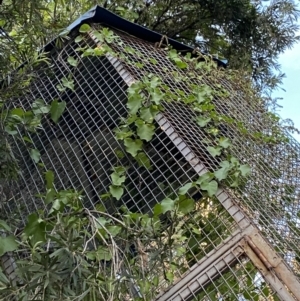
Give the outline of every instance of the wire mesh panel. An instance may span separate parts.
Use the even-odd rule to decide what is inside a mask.
[[[1,203],[0,219],[13,215],[19,227],[23,227],[27,215],[37,210],[47,210],[48,206],[40,195],[44,193],[44,174],[48,169],[54,172],[56,189],[75,189],[83,192],[86,208],[95,208],[99,205],[104,206],[109,214],[115,214],[125,205],[131,212],[150,213],[153,207],[167,197],[177,196],[178,189],[188,182],[196,180],[202,172],[216,169],[221,159],[213,158],[206,149],[209,135],[195,123],[196,112],[179,102],[164,103],[164,110],[156,120],[158,126],[153,139],[145,145],[144,151],[151,163],[151,168],[144,168],[125,151],[123,144],[116,140],[115,133],[122,118],[126,117],[127,90],[130,83],[150,73],[158,75],[174,92],[183,97],[190,92],[184,82],[176,82],[173,72],[180,72],[168,58],[165,51],[151,44],[115,30],[124,43],[112,45],[118,53],[126,52],[130,55],[129,46],[151,60],[139,67],[114,60],[109,56],[81,56],[77,49],[78,45],[73,38],[60,49],[51,53],[51,68],[44,66],[35,71],[35,77],[29,91],[21,98],[12,101],[11,105],[26,110],[39,98],[48,104],[55,99],[66,102],[67,106],[57,125],[49,119],[43,118],[43,128],[38,134],[19,131],[19,137],[28,137],[20,140],[17,134],[12,142],[14,153],[19,162],[21,173],[19,180],[9,185]],[[204,200],[198,190],[191,191],[188,196],[196,201],[196,207],[181,224],[182,235],[186,237],[184,256],[177,259],[185,261],[183,267],[175,272],[178,284],[199,267],[197,273],[199,282],[196,288],[180,299],[178,294],[174,300],[276,300],[276,294],[272,291],[270,282],[245,254],[244,246],[237,244],[219,258],[210,255],[232,241],[234,233],[243,234],[246,227],[255,224],[291,267],[295,273],[299,273],[299,213],[300,209],[299,192],[299,145],[288,135],[288,142],[262,143],[257,134],[262,131],[267,135],[273,129],[268,121],[268,110],[261,104],[247,99],[224,78],[220,83],[231,91],[226,103],[218,97],[214,97],[214,104],[218,112],[235,120],[242,120],[249,133],[243,136],[237,123],[220,124],[218,131],[231,138],[233,154],[242,162],[247,163],[252,167],[252,177],[237,190],[223,189],[216,196]],[[120,200],[106,197],[111,181],[110,177],[112,168],[119,165],[126,166],[125,192]],[[202,75],[201,80],[190,79],[196,85],[208,84],[212,86],[219,84]],[[144,246],[150,258],[159,252],[156,245],[151,242]],[[59,88],[71,73],[73,89],[64,90]],[[80,46],[96,46],[98,41],[91,36],[81,42]],[[78,67],[73,67],[66,63],[70,55],[78,60]],[[38,165],[32,159],[32,153],[37,148],[41,156]],[[161,291],[170,289],[169,284],[161,278]],[[205,268],[202,263],[209,258],[214,259],[213,265]],[[141,63],[140,57],[131,56],[132,62]],[[153,271],[161,273],[160,267],[152,266]],[[24,144],[30,140],[30,146]]]
[[[10,186],[10,197],[3,200],[0,216],[4,218],[8,216],[14,217],[18,227],[22,228],[29,214],[38,210],[47,210],[48,206],[41,195],[45,193],[45,172],[52,169],[55,178],[54,183],[57,190],[77,189],[83,191],[85,207],[95,208],[100,204],[105,207],[108,213],[113,214],[125,205],[131,212],[150,213],[155,204],[167,197],[174,197],[181,186],[197,178],[198,174],[162,129],[159,126],[154,137],[145,147],[145,151],[151,163],[151,168],[147,169],[141,166],[126,153],[122,145],[115,138],[114,129],[118,128],[121,118],[126,116],[126,91],[128,87],[124,79],[119,74],[107,57],[82,57],[74,50],[79,46],[71,40],[62,50],[52,54],[52,68],[46,66],[35,71],[35,76],[28,94],[12,102],[13,107],[20,107],[25,110],[30,108],[33,102],[40,99],[48,104],[55,99],[68,103],[66,109],[57,125],[48,119],[43,119],[43,130],[38,133],[23,132],[20,130],[19,135],[28,137],[25,141],[16,137],[12,143],[15,156],[19,162],[21,170],[19,181]],[[215,198],[206,202],[198,203],[197,207],[181,225],[183,234],[189,236],[184,268],[175,273],[179,278],[186,270],[230,235],[237,225],[221,204]],[[105,199],[104,195],[108,192],[112,168],[118,165],[127,166],[124,196],[119,201],[112,199]],[[62,92],[57,88],[71,72],[74,76],[74,89]],[[75,56],[80,62],[75,70],[65,63],[69,56]],[[30,153],[34,149],[38,149],[41,155],[40,162],[36,165]],[[143,247],[151,254],[155,254],[160,251],[151,242]],[[201,200],[201,193],[193,190],[189,196],[196,201]],[[94,45],[92,39],[85,42]],[[163,281],[162,286],[169,285]],[[27,141],[31,141],[28,148]],[[8,263],[12,259],[7,257]]]
[[[258,270],[248,258],[244,257],[236,259],[235,263],[229,265],[223,262],[223,257],[216,262],[215,267],[212,271],[207,271],[205,275],[207,279],[206,283],[201,284],[201,292],[194,296],[193,301],[208,300],[280,300],[276,294],[268,284]],[[222,266],[222,269],[219,269],[218,266]]]
[[[242,162],[250,165],[252,170],[251,177],[246,183],[240,183],[238,190],[227,190],[233,199],[240,204],[248,215],[257,225],[265,236],[288,263],[297,275],[299,274],[299,249],[300,245],[299,230],[300,194],[299,196],[300,160],[299,156],[300,150],[299,143],[282,128],[276,127],[272,121],[273,116],[268,110],[265,103],[257,101],[254,97],[243,94],[239,89],[238,83],[232,84],[225,78],[215,81],[203,73],[199,81],[192,78],[187,80],[199,85],[207,84],[218,89],[219,83],[231,93],[227,100],[218,96],[214,97],[215,110],[221,115],[231,118],[233,122],[219,125],[218,131],[226,137],[230,137],[233,145],[231,153]],[[142,55],[132,57],[132,61],[141,63],[143,67],[131,65],[126,66],[136,78],[140,79],[148,73],[159,75],[165,83],[181,96],[190,93],[184,81],[176,81],[174,74],[179,73],[183,78],[186,72],[178,70],[170,60],[165,50],[131,36],[118,32],[124,43],[123,49],[116,45],[117,51],[125,51],[128,46]],[[186,105],[176,102],[164,104],[165,109],[164,115],[178,134],[209,170],[215,170],[221,160],[212,157],[206,150],[209,139],[208,133],[200,128],[196,123],[197,112],[188,109]],[[148,63],[142,59],[143,56],[153,59]],[[245,128],[248,134],[243,134],[241,123]],[[283,135],[288,139],[282,140]],[[269,138],[275,136],[273,140]]]

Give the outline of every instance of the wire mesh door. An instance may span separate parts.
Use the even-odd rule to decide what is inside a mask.
[[[10,185],[2,197],[0,218],[14,216],[19,227],[24,226],[26,216],[34,211],[49,208],[38,195],[44,192],[44,170],[54,170],[56,189],[83,189],[85,207],[94,208],[101,203],[109,213],[114,213],[124,204],[132,212],[147,213],[165,198],[176,194],[179,188],[216,166],[218,162],[207,153],[202,143],[205,133],[195,125],[193,112],[181,104],[165,104],[165,111],[157,115],[156,120],[158,127],[154,139],[146,145],[145,150],[153,168],[148,170],[140,166],[125,152],[121,143],[114,138],[114,129],[119,127],[119,119],[126,116],[126,91],[129,86],[149,72],[162,76],[166,84],[174,88],[186,89],[173,80],[168,71],[175,69],[162,50],[156,49],[153,45],[116,31],[124,42],[124,46],[115,45],[115,51],[122,52],[127,45],[137,49],[145,55],[157,60],[159,64],[146,66],[143,70],[124,64],[110,54],[105,57],[81,57],[76,50],[78,46],[72,38],[61,50],[52,54],[52,66],[36,70],[36,77],[29,92],[21,99],[14,100],[13,106],[27,109],[38,97],[47,103],[55,99],[66,101],[67,107],[57,126],[44,119],[44,131],[38,135],[19,131],[20,136],[26,135],[32,142],[32,149],[39,149],[41,156],[41,164],[36,164],[31,158],[27,146],[16,137],[13,143],[15,155],[20,163],[22,173],[18,182]],[[176,284],[171,286],[164,280],[161,284],[161,292],[158,298],[155,291],[152,299],[163,300],[275,300],[300,300],[298,280],[290,270],[298,268],[289,267],[277,253],[286,255],[286,243],[280,238],[276,252],[266,243],[265,238],[272,244],[278,237],[279,224],[285,219],[277,213],[276,218],[269,225],[256,195],[259,191],[266,196],[265,190],[270,189],[266,180],[256,192],[257,181],[254,177],[243,192],[234,193],[230,190],[220,189],[214,198],[207,202],[199,202],[202,193],[193,190],[188,196],[196,201],[196,207],[182,225],[182,229],[189,238],[186,247],[184,269],[176,270]],[[116,165],[127,165],[128,169],[124,196],[117,202],[104,202],[101,195],[106,193],[110,184],[110,169]],[[256,161],[257,156],[271,151],[258,145],[250,152],[233,127],[224,129],[235,138],[235,152],[254,166],[255,173],[261,178],[260,169]],[[74,80],[74,90],[61,92],[57,87],[72,72]],[[289,235],[291,254],[295,256],[299,242],[295,229],[291,228]],[[236,112],[247,120],[251,119],[254,108],[242,102],[243,110]],[[8,253],[1,263],[8,273],[13,273],[14,261]],[[95,47],[100,42],[91,34],[81,43]],[[73,68],[65,63],[70,55],[77,58],[80,62],[77,68]],[[152,252],[160,252],[150,244],[144,248]],[[296,209],[299,203],[296,198],[290,202]],[[254,218],[254,206],[259,212],[259,218]],[[155,266],[152,270],[159,271],[161,267]],[[234,108],[234,101],[239,101],[238,96],[232,100]],[[251,128],[257,124],[251,120]],[[276,213],[270,210],[271,217]],[[288,210],[283,204],[281,209]],[[220,110],[225,110],[220,103]]]
[[[260,248],[269,248],[261,241],[254,238],[260,233],[245,230],[244,233],[237,232],[204,257],[188,271],[186,275],[167,291],[162,293],[156,300],[161,301],[171,300],[175,301],[192,300],[275,300],[299,300],[288,289],[284,283],[286,279],[277,276],[272,267],[272,264],[267,261]]]

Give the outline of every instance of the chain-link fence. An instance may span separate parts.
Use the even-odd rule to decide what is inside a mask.
[[[149,213],[155,204],[161,202],[164,198],[176,195],[178,189],[207,171],[217,169],[219,161],[206,151],[208,134],[194,122],[197,114],[187,106],[177,102],[164,103],[164,111],[156,116],[157,129],[154,137],[145,147],[145,152],[151,162],[152,169],[143,168],[126,153],[122,144],[115,139],[114,130],[119,127],[120,119],[126,117],[127,88],[134,82],[139,80],[149,73],[155,74],[176,93],[190,93],[184,82],[177,82],[171,72],[185,74],[170,61],[165,50],[153,44],[115,30],[123,42],[112,46],[117,53],[127,52],[130,47],[149,59],[147,64],[139,57],[131,56],[131,61],[143,64],[142,68],[122,61],[110,55],[98,57],[90,56],[83,57],[76,50],[78,46],[73,37],[59,50],[51,52],[51,66],[41,67],[35,71],[30,91],[21,98],[12,100],[11,106],[28,109],[35,99],[41,99],[49,104],[54,98],[67,103],[66,109],[57,125],[47,119],[43,119],[43,130],[36,134],[20,132],[12,142],[13,150],[22,171],[18,181],[9,185],[2,190],[0,219],[10,217],[22,227],[28,214],[47,207],[40,196],[44,191],[44,172],[49,169],[55,173],[55,189],[74,189],[83,190],[85,207],[92,208],[101,203],[111,215],[124,205],[132,212]],[[257,133],[261,132],[267,134],[273,131],[268,110],[263,104],[248,98],[223,77],[218,83],[200,72],[201,80],[190,79],[196,85],[207,84],[215,88],[219,83],[231,92],[226,100],[217,96],[213,100],[217,112],[234,120],[242,121],[247,130],[247,135],[242,135],[238,123],[232,122],[218,129],[231,138],[233,155],[253,168],[251,176],[235,190],[220,188],[216,197],[200,203],[201,193],[193,190],[189,196],[196,201],[196,208],[181,227],[189,238],[186,246],[185,269],[177,271],[177,280],[174,286],[163,285],[157,300],[278,300],[300,300],[297,291],[300,264],[299,259],[300,240],[299,231],[299,214],[300,210],[299,189],[300,170],[299,145],[288,133],[282,132],[289,140],[273,143],[261,143]],[[103,202],[101,196],[109,190],[111,169],[118,164],[128,167],[124,194],[120,200]],[[32,148],[40,151],[42,162],[35,164],[23,139],[17,138],[25,136],[32,141]],[[74,89],[61,92],[56,88],[71,73],[74,80]],[[95,47],[101,43],[91,34],[81,44]],[[3,266],[11,269],[13,262],[9,255],[2,259]],[[66,63],[70,55],[79,61],[78,66],[74,68]]]

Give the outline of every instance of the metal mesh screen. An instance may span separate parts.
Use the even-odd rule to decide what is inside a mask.
[[[203,281],[206,277],[206,282],[201,283],[201,293],[194,295],[193,301],[208,300],[280,300],[267,283],[257,269],[250,260],[244,257],[245,258],[238,258],[234,264],[227,264],[222,257],[218,260],[217,260],[213,269],[206,271],[203,275]],[[187,300],[183,298],[182,300]]]
[[[154,205],[168,196],[174,196],[177,190],[186,183],[196,179],[197,174],[167,135],[158,127],[154,139],[146,145],[145,152],[150,160],[152,168],[148,170],[140,166],[123,150],[123,146],[115,139],[113,130],[118,126],[121,117],[126,117],[126,93],[127,85],[107,58],[91,57],[82,58],[74,50],[79,46],[71,41],[61,51],[52,54],[51,70],[47,67],[37,70],[30,92],[20,99],[12,101],[13,106],[28,109],[34,100],[39,98],[48,103],[54,99],[66,101],[67,107],[58,125],[54,125],[50,120],[43,120],[43,130],[36,134],[19,132],[20,137],[26,135],[34,143],[29,147],[38,149],[41,154],[41,162],[37,165],[30,157],[28,148],[21,139],[16,138],[13,142],[15,156],[18,160],[21,168],[21,176],[18,182],[10,186],[10,197],[4,200],[0,214],[3,218],[13,215],[19,222],[20,227],[25,224],[27,215],[37,210],[46,210],[47,207],[39,196],[45,191],[44,174],[45,170],[53,170],[55,177],[55,188],[60,189],[74,189],[83,190],[85,206],[92,208],[101,202],[109,213],[113,213],[124,204],[131,212],[149,213]],[[189,234],[188,251],[186,258],[186,267],[190,266],[216,246],[236,228],[234,221],[219,202],[212,200],[212,202],[199,204],[199,213],[191,214],[182,231],[191,231],[188,226],[193,224],[197,232]],[[124,195],[120,201],[101,201],[101,195],[107,193],[110,182],[111,168],[117,165],[128,166]],[[67,76],[70,72],[74,72],[75,90],[61,93],[56,88],[63,76]],[[76,70],[72,70],[64,61],[71,55],[81,60]],[[197,202],[201,197],[201,193],[194,191],[192,196]],[[178,277],[185,271],[178,271]],[[90,39],[87,43],[93,43]]]
[[[166,56],[166,52],[149,43],[116,31],[123,41],[124,45],[114,45],[115,51],[123,52],[127,45],[137,50],[145,56],[156,60],[157,64],[146,64],[142,69],[118,62],[113,63],[109,57],[82,57],[75,50],[78,46],[72,39],[60,50],[51,54],[52,65],[37,70],[29,92],[19,99],[12,101],[12,106],[28,108],[38,97],[48,103],[54,99],[66,101],[67,107],[57,126],[47,119],[43,119],[43,130],[36,134],[19,132],[19,136],[27,136],[34,142],[30,147],[38,149],[41,154],[41,163],[35,164],[30,157],[28,148],[18,136],[12,142],[14,153],[21,167],[21,175],[19,181],[8,186],[2,197],[0,217],[14,216],[22,227],[28,214],[37,210],[46,210],[47,206],[39,195],[44,192],[44,173],[48,168],[55,173],[55,188],[60,189],[76,189],[83,190],[85,206],[92,208],[101,202],[109,213],[114,213],[123,205],[133,212],[149,213],[154,205],[167,197],[174,196],[179,188],[197,177],[204,169],[215,170],[219,162],[210,156],[206,149],[205,139],[208,135],[193,121],[197,114],[186,106],[176,103],[166,104],[153,140],[146,145],[145,152],[150,159],[152,168],[148,170],[138,165],[124,150],[122,145],[114,137],[114,129],[118,127],[121,118],[126,116],[126,92],[130,79],[139,79],[150,72],[159,75],[169,87],[189,93],[183,83],[176,82],[169,71],[178,71]],[[187,242],[186,268],[177,271],[178,281],[191,271],[191,267],[208,256],[234,233],[244,231],[233,212],[235,202],[239,204],[268,240],[286,260],[295,273],[299,273],[299,222],[298,217],[300,209],[299,192],[299,144],[289,136],[289,142],[269,145],[257,143],[256,131],[270,132],[267,108],[246,99],[224,79],[222,84],[233,93],[226,104],[216,97],[214,101],[218,111],[243,121],[251,134],[246,138],[240,135],[236,123],[221,128],[233,141],[233,154],[243,162],[250,164],[253,170],[251,178],[239,191],[225,191],[234,202],[226,207],[217,197],[205,202],[199,202],[201,195],[199,191],[193,191],[190,196],[197,202],[195,211],[190,214],[181,228],[190,236]],[[180,300],[277,300],[274,294],[242,251],[231,260],[224,261],[223,268],[217,269],[222,258],[216,260],[214,276],[199,284],[199,288]],[[128,167],[124,194],[120,201],[103,201],[100,196],[106,193],[110,184],[111,167],[121,165]],[[57,85],[72,72],[74,80],[74,91],[58,92]],[[79,59],[79,64],[75,69],[65,63],[70,55]],[[95,45],[96,41],[90,38],[81,43]],[[237,282],[224,294],[224,287],[233,282]],[[205,83],[216,85],[204,77],[198,84]],[[174,142],[177,138],[181,139],[181,147]],[[239,219],[249,222],[243,214]],[[168,283],[162,283],[162,287],[167,288]],[[251,284],[246,281],[253,276]],[[174,141],[171,132],[177,135]],[[139,58],[131,58],[138,63]],[[194,165],[193,160],[201,163]]]
[[[220,126],[219,130],[227,137],[231,138],[233,143],[232,154],[242,162],[247,163],[251,166],[252,170],[251,178],[236,191],[227,190],[230,196],[244,209],[247,214],[290,265],[296,274],[299,274],[299,256],[300,240],[299,235],[300,193],[299,189],[300,169],[300,145],[291,135],[281,128],[280,132],[288,138],[288,142],[263,143],[258,138],[258,133],[262,132],[267,136],[277,130],[271,120],[269,111],[263,103],[247,97],[239,90],[225,78],[216,82],[209,78],[203,73],[202,79],[198,81],[191,79],[195,84],[207,84],[218,89],[217,85],[222,84],[232,95],[227,99],[215,97],[214,101],[217,112],[232,118],[238,122]],[[197,113],[177,102],[164,104],[165,110],[164,115],[178,134],[209,170],[216,170],[219,162],[206,152],[208,134],[197,125],[195,119]],[[151,44],[118,32],[124,42],[125,47],[130,46],[143,56],[152,58],[156,60],[156,64],[148,63],[138,58],[131,58],[135,61],[143,63],[143,68],[136,68],[131,65],[126,67],[139,79],[149,72],[159,75],[167,85],[184,92],[188,93],[185,83],[174,80],[172,72],[178,72],[184,75],[184,71],[178,70],[168,58],[165,50],[158,48]],[[242,121],[248,132],[247,136],[241,134],[238,123]],[[119,45],[117,50],[121,51]]]

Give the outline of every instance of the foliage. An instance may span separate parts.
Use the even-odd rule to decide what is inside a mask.
[[[155,116],[164,110],[163,103],[180,102],[192,109],[198,114],[194,121],[208,136],[206,151],[217,161],[217,168],[206,173],[180,187],[176,187],[176,196],[170,195],[154,206],[152,214],[141,214],[122,207],[114,214],[107,213],[104,207],[99,204],[94,211],[84,206],[81,195],[74,191],[55,191],[52,171],[46,171],[46,192],[42,200],[48,206],[47,210],[32,213],[23,229],[12,228],[4,221],[0,221],[0,229],[7,235],[1,239],[0,256],[11,252],[23,259],[16,262],[17,268],[11,278],[0,271],[0,296],[4,298],[15,297],[20,300],[126,300],[133,296],[137,300],[150,300],[157,291],[176,280],[178,270],[181,274],[210,250],[203,248],[199,241],[208,246],[211,240],[219,242],[229,233],[225,225],[216,234],[212,230],[224,213],[224,209],[217,206],[216,194],[220,186],[234,188],[240,186],[250,173],[250,166],[241,162],[231,154],[232,138],[224,136],[220,130],[220,125],[236,122],[233,118],[219,113],[214,105],[214,97],[220,97],[226,100],[231,94],[219,85],[195,84],[192,79],[199,79],[198,71],[202,70],[217,80],[224,76],[213,61],[198,53],[183,56],[173,49],[168,49],[167,56],[179,71],[173,76],[178,80],[186,83],[188,92],[171,90],[159,76],[148,74],[128,88],[127,115],[115,131],[116,139],[123,143],[125,151],[143,168],[150,169],[152,165],[143,148],[152,140],[156,130]],[[271,49],[263,49],[260,43],[266,43],[270,37],[266,33],[277,19],[259,4],[237,1],[225,9],[224,2],[214,5],[208,1],[187,2],[175,1],[136,1],[136,5],[120,2],[111,4],[107,0],[105,4],[127,17],[186,42],[192,42],[198,34],[208,41],[208,47],[226,55],[234,67],[249,68],[259,83],[273,84],[270,69],[279,52],[293,43],[295,37],[285,36],[287,28],[292,32],[296,28],[291,22],[279,29]],[[4,35],[5,47],[15,44],[16,50],[2,69],[3,74],[34,53],[54,27],[65,26],[78,11],[88,4],[83,1],[57,1],[24,3],[22,9],[14,6],[8,1],[3,1],[0,12],[4,15],[19,15],[15,23],[9,22],[4,23],[10,35]],[[42,120],[49,119],[55,124],[63,113],[66,103],[54,98],[48,105],[38,98],[27,111],[17,108],[2,112],[5,136],[18,135],[21,131],[38,133],[42,126]],[[81,57],[111,55],[116,56],[126,64],[141,68],[150,62],[145,58],[140,56],[142,63],[133,63],[129,55],[140,55],[136,50],[128,49],[126,54],[118,54],[113,45],[121,43],[110,29],[95,30],[85,23],[79,28],[80,35],[75,39],[79,45],[90,31],[101,44],[102,48],[78,48]],[[119,200],[123,196],[127,172],[125,166],[114,166],[111,175],[111,184],[105,197]],[[275,117],[270,114],[271,134],[258,131],[255,138],[261,143],[275,144],[286,142]],[[261,100],[251,84],[246,84],[250,72],[243,73],[244,80],[238,80],[242,73],[228,70],[226,74],[252,99]],[[70,76],[62,78],[57,88],[61,92],[74,90],[74,79]],[[1,171],[7,171],[5,163],[12,162],[11,169],[14,176],[17,169],[12,154],[8,151],[9,156],[1,164]],[[34,76],[19,69],[14,78],[20,77],[26,87]],[[283,8],[283,2],[276,2],[283,16],[296,14],[293,6]],[[246,137],[249,133],[245,122],[237,120],[237,127],[240,134]],[[36,63],[47,64],[47,57],[41,56],[29,61],[27,71]],[[39,150],[30,148],[30,156],[35,163],[39,163],[41,155]],[[190,196],[190,191],[200,191],[202,196],[198,206]],[[7,101],[14,95],[9,85],[2,96]],[[79,62],[73,57],[68,57],[67,63],[76,68]],[[258,55],[266,56],[258,67],[256,59]],[[257,78],[257,68],[266,68],[262,71]],[[275,11],[275,1],[268,9]],[[240,61],[233,61],[233,57],[241,57]],[[24,141],[30,144],[27,137],[23,137]],[[41,31],[33,31],[39,26]],[[253,45],[249,48],[249,39]]]
[[[169,37],[177,39],[228,60],[231,67],[250,71],[260,87],[272,88],[280,83],[282,78],[281,74],[277,75],[273,70],[279,70],[277,59],[279,54],[292,46],[298,39],[296,33],[298,29],[297,20],[299,13],[293,0],[276,0],[266,4],[263,0],[255,1],[246,0],[224,1],[205,0],[191,1],[182,0],[170,1],[163,0],[153,1],[136,0],[130,2],[122,0],[93,2],[84,0],[59,0],[43,1],[39,0],[31,1],[26,0],[21,2],[4,0],[0,6],[0,25],[3,30],[1,48],[0,75],[11,69],[12,63],[15,67],[27,60],[31,61],[33,52],[56,34],[60,32],[75,19],[93,5],[98,4],[130,20],[162,33]]]

